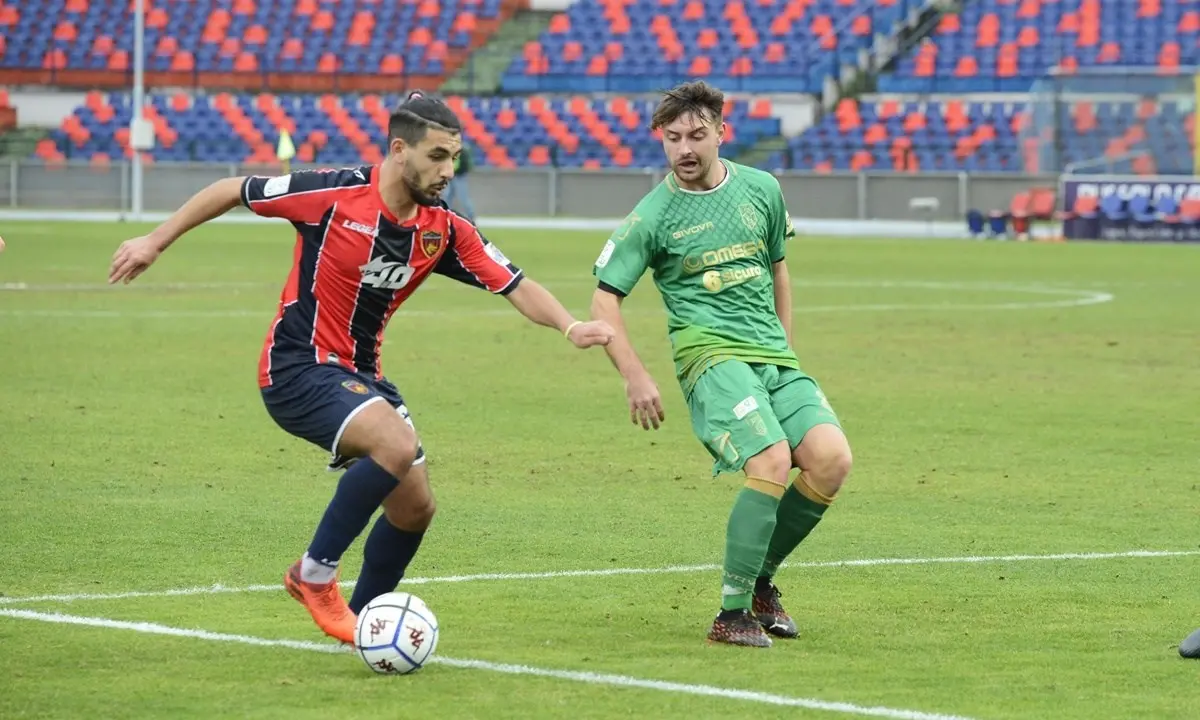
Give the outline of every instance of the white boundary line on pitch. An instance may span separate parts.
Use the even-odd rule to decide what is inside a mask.
[[[902,303],[823,305],[797,305],[792,308],[796,313],[874,312],[916,310],[951,311],[1050,309],[1078,307],[1108,303],[1115,299],[1114,294],[1104,291],[1010,284],[916,281],[796,281],[794,287],[899,288],[937,290],[1001,292],[1056,296],[1064,299],[1037,301],[989,303]],[[64,309],[0,309],[0,315],[13,317],[119,319],[128,318],[233,318],[242,317],[269,319],[274,309],[265,307],[261,310],[88,310]],[[453,317],[507,316],[513,314],[510,308],[491,309],[431,310],[411,309],[403,312],[403,317]],[[664,311],[660,308],[647,309],[627,308],[624,313],[634,315],[661,315]],[[8,283],[0,288],[16,289],[34,287],[18,283]],[[181,289],[181,284],[160,286],[169,289]],[[196,287],[209,288],[216,284],[199,283]],[[568,283],[548,281],[550,286]],[[587,312],[575,309],[572,313],[581,314]]]
[[[714,686],[647,679],[615,674],[551,669],[478,660],[433,656],[429,662],[455,668],[481,670],[498,673],[549,678],[602,686],[653,690],[669,693],[719,698],[869,717],[878,717],[896,720],[972,720],[962,716],[876,706],[863,706],[842,702],[835,702]],[[349,650],[340,645],[293,640],[273,639],[174,627],[148,622],[133,622],[102,618],[18,610],[0,609],[0,616],[53,623],[85,626],[264,647],[275,647],[333,654],[348,654]]]
[[[898,558],[876,558],[790,563],[785,563],[784,567],[813,569],[944,564],[970,564],[1006,562],[1053,561],[1082,561],[1137,558],[1164,558],[1200,556],[1200,550],[1161,551],[1151,550],[1132,550],[1117,552],[1106,552]],[[400,585],[416,585],[500,581],[671,574],[702,572],[720,569],[720,564],[699,564],[695,565],[675,565],[653,568],[611,568],[532,572],[490,573],[463,575],[403,578]],[[0,597],[0,606],[30,603],[113,600],[117,599],[279,591],[281,584],[263,584],[243,586],[216,585],[150,591],[134,591],[107,593],[53,594],[19,597]],[[352,587],[355,581],[343,581],[341,586]]]
[[[972,290],[1083,295],[1093,293],[1095,289],[1079,288],[1068,285],[1054,285],[1043,282],[980,280],[935,280],[824,278],[793,277],[790,284],[794,287],[853,288],[900,288],[942,290]],[[282,287],[280,283],[257,281],[144,281],[127,285],[96,282],[45,283],[18,281],[0,282],[0,291],[21,292],[103,291],[108,292],[127,292],[164,290],[185,291],[189,290],[260,289],[276,291]],[[559,278],[534,278],[545,287],[595,285],[596,279],[589,275]],[[446,282],[447,284],[428,286],[424,290],[453,287],[458,284]]]
[[[845,220],[792,217],[799,236],[847,236],[860,238],[867,236],[890,240],[939,238],[967,241],[971,239],[963,221],[884,220]],[[610,232],[620,225],[625,217],[606,218],[494,216],[485,215],[477,218],[479,226],[489,232],[493,229],[554,230],[567,231]],[[125,211],[85,210],[13,209],[0,209],[0,220],[12,221],[67,222],[126,222],[135,219]],[[278,219],[259,216],[249,212],[238,211],[225,214],[213,219],[210,223],[252,224],[277,223],[284,227]],[[160,223],[170,215],[165,212],[144,212],[139,220],[148,223]],[[1053,236],[1054,227],[1036,225],[1030,230],[1033,236],[1039,238]],[[18,237],[22,229],[15,229]]]

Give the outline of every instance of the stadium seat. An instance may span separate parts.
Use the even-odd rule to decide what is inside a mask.
[[[923,171],[956,171],[1009,172],[1023,170],[1023,165],[1018,147],[1017,117],[1027,112],[1027,104],[1018,102],[971,102],[955,101],[913,102],[893,100],[864,101],[843,98],[835,108],[802,134],[789,140],[789,153],[793,161],[791,168],[810,169],[897,171],[911,173]]]
[[[888,33],[925,2],[921,0],[890,0],[875,2],[824,0],[580,0],[554,17],[535,44],[545,52],[515,57],[502,78],[505,91],[571,92],[586,91],[645,92],[688,79],[705,78],[726,89],[753,92],[819,92],[826,77],[836,76],[840,65],[857,63],[859,54],[873,47],[874,33]]]
[[[398,95],[292,95],[219,93],[193,97],[182,93],[150,93],[146,113],[156,129],[156,147],[149,153],[154,159],[262,163],[273,163],[280,130],[287,129],[302,161],[336,165],[378,161],[382,156],[389,110],[403,99]],[[470,98],[451,96],[446,101],[460,115],[468,141],[479,150],[475,157],[478,165],[515,166],[660,167],[663,163],[661,144],[646,131],[655,100],[635,100],[619,97],[607,100],[588,97]],[[92,159],[101,153],[114,160],[130,156],[127,128],[132,111],[129,95],[92,92],[34,154],[43,159]],[[761,138],[779,135],[780,121],[771,115],[769,104],[728,100],[726,114],[729,131],[723,148],[732,156]]]
[[[1107,166],[1128,174],[1192,174],[1192,144],[1195,110],[1187,98],[1174,97],[1092,101],[1081,96],[1065,102],[1059,115],[1058,143],[1041,143],[1035,133],[1030,104],[999,95],[996,100],[931,99],[901,102],[895,99],[863,100],[845,99],[802,134],[789,140],[788,167],[817,171],[821,169],[850,170],[850,152],[860,145],[886,148],[887,153],[868,169],[907,172],[929,171],[1038,172],[1041,167],[1060,167],[1075,161]]]
[[[880,75],[877,88],[882,92],[936,92],[940,93],[1025,92],[1054,66],[1068,72],[1121,65],[1163,68],[1167,70],[1200,64],[1200,12],[1191,1],[1131,0],[974,0],[964,3],[960,13],[944,15],[926,44],[902,58],[893,72]],[[930,57],[935,58],[937,72],[929,71]]]
[[[364,75],[408,73],[415,76],[442,76],[462,62],[469,50],[480,46],[515,10],[515,4],[501,0],[423,0],[419,2],[318,2],[314,0],[280,0],[271,4],[254,0],[196,0],[189,2],[155,3],[147,0],[145,18],[148,72],[243,73],[256,79],[288,74],[293,84],[314,73],[342,73]],[[0,31],[5,43],[0,49],[0,70],[46,68],[87,71],[127,72],[133,47],[133,3],[128,0],[6,0],[0,4]],[[395,52],[404,62],[392,59],[382,68],[383,56]],[[425,49],[436,45],[432,58]],[[128,79],[117,76],[120,86]]]

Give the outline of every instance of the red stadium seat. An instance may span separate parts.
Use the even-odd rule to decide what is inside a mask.
[[[535,145],[530,148],[528,158],[529,164],[535,166],[545,166],[550,164],[551,160],[549,148],[544,145]]]

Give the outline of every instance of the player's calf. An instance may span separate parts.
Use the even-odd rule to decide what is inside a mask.
[[[307,551],[302,559],[302,581],[324,585],[332,580],[345,551],[362,531],[383,502],[397,487],[416,459],[418,445],[414,432],[387,402],[369,401],[353,412],[339,432],[332,451],[363,458],[343,473],[336,490],[320,521]]]
[[[786,487],[789,462],[787,443],[780,440],[745,461],[746,482],[735,501],[728,520],[722,580],[722,600],[721,609],[708,635],[710,641],[749,646],[770,647],[770,641],[751,611],[754,585],[776,523],[776,510]]]
[[[404,481],[397,486],[383,501],[384,514],[394,526],[412,531],[424,531],[430,526],[437,509],[436,502],[428,481],[428,472],[424,464],[410,470]]]
[[[350,609],[357,614],[374,598],[395,590],[419,548],[436,511],[436,504],[429,485],[427,468],[423,463],[411,468],[403,481],[383,501],[384,512],[376,521],[364,545],[364,563],[349,604]]]
[[[755,584],[751,610],[768,633],[779,637],[793,638],[798,636],[798,626],[781,604],[781,593],[772,580],[782,563],[815,528],[834,499],[850,471],[852,460],[848,443],[840,428],[830,423],[820,423],[809,429],[791,455],[792,464],[802,470],[780,499],[776,515],[776,524]]]

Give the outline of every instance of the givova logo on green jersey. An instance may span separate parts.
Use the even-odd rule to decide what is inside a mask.
[[[690,227],[679,230],[672,233],[672,239],[677,240],[709,230],[715,229],[715,225],[711,220],[706,222],[694,225]]]

